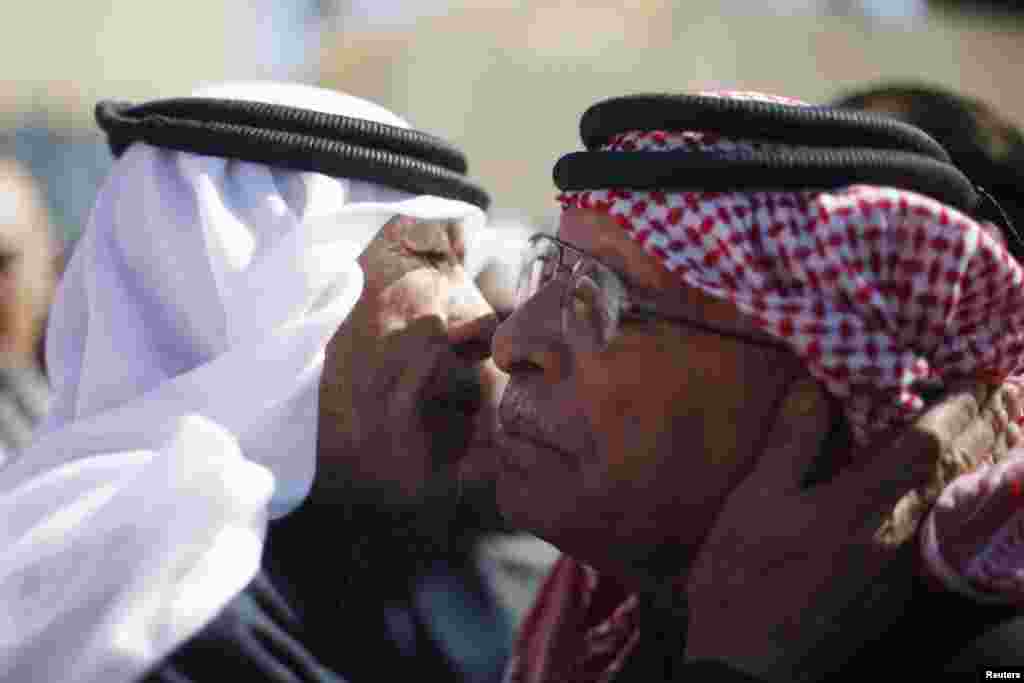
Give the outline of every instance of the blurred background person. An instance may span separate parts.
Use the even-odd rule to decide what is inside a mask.
[[[28,443],[33,429],[48,406],[48,385],[43,372],[42,340],[47,314],[54,291],[59,253],[54,240],[48,211],[35,178],[17,160],[0,158],[0,466]]]
[[[1018,233],[1024,229],[1024,133],[1018,124],[989,104],[977,98],[964,95],[934,84],[907,81],[903,82],[879,82],[847,93],[833,102],[837,106],[877,112],[903,120],[927,132],[947,150],[954,164],[966,174],[972,182],[994,197],[1013,225],[1007,226],[1000,210],[989,202],[983,202],[976,212],[980,218],[1002,226],[1009,250],[1020,261],[1024,262],[1024,243]]]

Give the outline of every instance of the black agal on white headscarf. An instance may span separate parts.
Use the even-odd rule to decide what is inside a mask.
[[[114,135],[119,157],[97,198],[90,222],[70,261],[51,313],[47,353],[56,401],[33,445],[0,473],[0,679],[105,683],[136,680],[146,669],[204,625],[258,570],[266,519],[294,508],[307,495],[314,473],[318,387],[325,345],[359,298],[365,279],[356,259],[384,223],[395,215],[462,221],[470,235],[485,223],[480,204],[303,168],[154,145],[143,137],[131,143]],[[307,86],[262,83],[219,86],[195,92],[193,97],[219,101],[250,101],[369,121],[405,130],[408,124],[390,112],[358,98]],[[115,110],[127,118],[137,109]]]

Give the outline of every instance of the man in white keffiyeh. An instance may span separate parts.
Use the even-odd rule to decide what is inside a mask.
[[[207,625],[214,659],[193,671],[202,643],[154,674],[158,680],[206,680],[227,660],[241,662],[236,674],[251,681],[280,674],[309,656],[290,619],[271,608],[281,588],[258,575],[268,519],[291,518],[309,496],[315,473],[339,512],[353,476],[385,483],[408,504],[455,492],[453,470],[461,453],[436,452],[488,441],[501,378],[474,346],[486,348],[494,317],[462,266],[466,244],[485,222],[482,210],[470,203],[346,178],[135,143],[125,149],[101,190],[89,223],[69,263],[52,312],[47,348],[56,401],[32,446],[0,473],[0,679],[15,681],[135,681]],[[327,90],[290,84],[242,83],[199,89],[191,97],[290,106],[408,129],[410,124],[370,102]],[[318,566],[335,544],[348,553],[343,523],[320,517],[315,537],[285,543],[274,557]],[[355,662],[376,627],[403,634],[408,613],[376,603],[380,623],[360,623],[357,605],[336,606],[355,620],[349,648],[331,641],[332,654]],[[360,348],[361,325],[382,326],[393,334],[357,358],[335,357],[333,369],[351,374],[325,381],[325,399],[319,397],[327,342]],[[349,450],[373,426],[394,430],[395,461],[352,458]],[[476,681],[493,667],[491,643],[447,654],[454,670]],[[416,375],[352,386],[372,368],[400,368],[403,359]],[[432,443],[420,399],[438,420],[448,419],[445,444]],[[420,624],[442,648],[451,625]],[[351,433],[325,430],[329,415],[343,414]],[[343,672],[320,667],[321,680],[339,680]],[[494,619],[480,618],[475,646]],[[342,580],[354,571],[342,562],[334,568]],[[446,585],[414,595],[444,595]],[[427,604],[415,614],[445,614]],[[333,403],[348,391],[347,411]],[[403,259],[380,259],[398,249]],[[457,356],[452,343],[470,350]]]

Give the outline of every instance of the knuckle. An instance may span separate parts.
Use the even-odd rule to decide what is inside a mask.
[[[960,445],[956,445],[949,450],[947,457],[943,459],[942,468],[945,475],[943,478],[948,481],[954,478],[960,474],[968,471],[972,468],[972,464],[976,459],[966,446]]]
[[[1008,405],[1006,393],[1001,392],[987,403],[982,410],[982,415],[991,422],[998,426],[1004,425],[1010,421],[1010,417],[1012,413],[1012,406]]]

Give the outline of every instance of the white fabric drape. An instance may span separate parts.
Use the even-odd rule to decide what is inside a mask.
[[[55,394],[53,409],[30,448],[0,471],[0,680],[62,682],[132,681],[206,623],[257,572],[266,520],[295,508],[308,492],[314,473],[318,385],[326,343],[357,301],[364,282],[356,258],[382,225],[394,215],[462,220],[470,234],[484,224],[483,212],[468,204],[431,196],[415,196],[369,183],[161,149],[136,142],[120,158],[101,189],[89,224],[69,263],[51,315],[47,353]],[[206,87],[193,95],[286,104],[408,127],[407,123],[372,103],[330,91],[290,84],[248,83]]]

